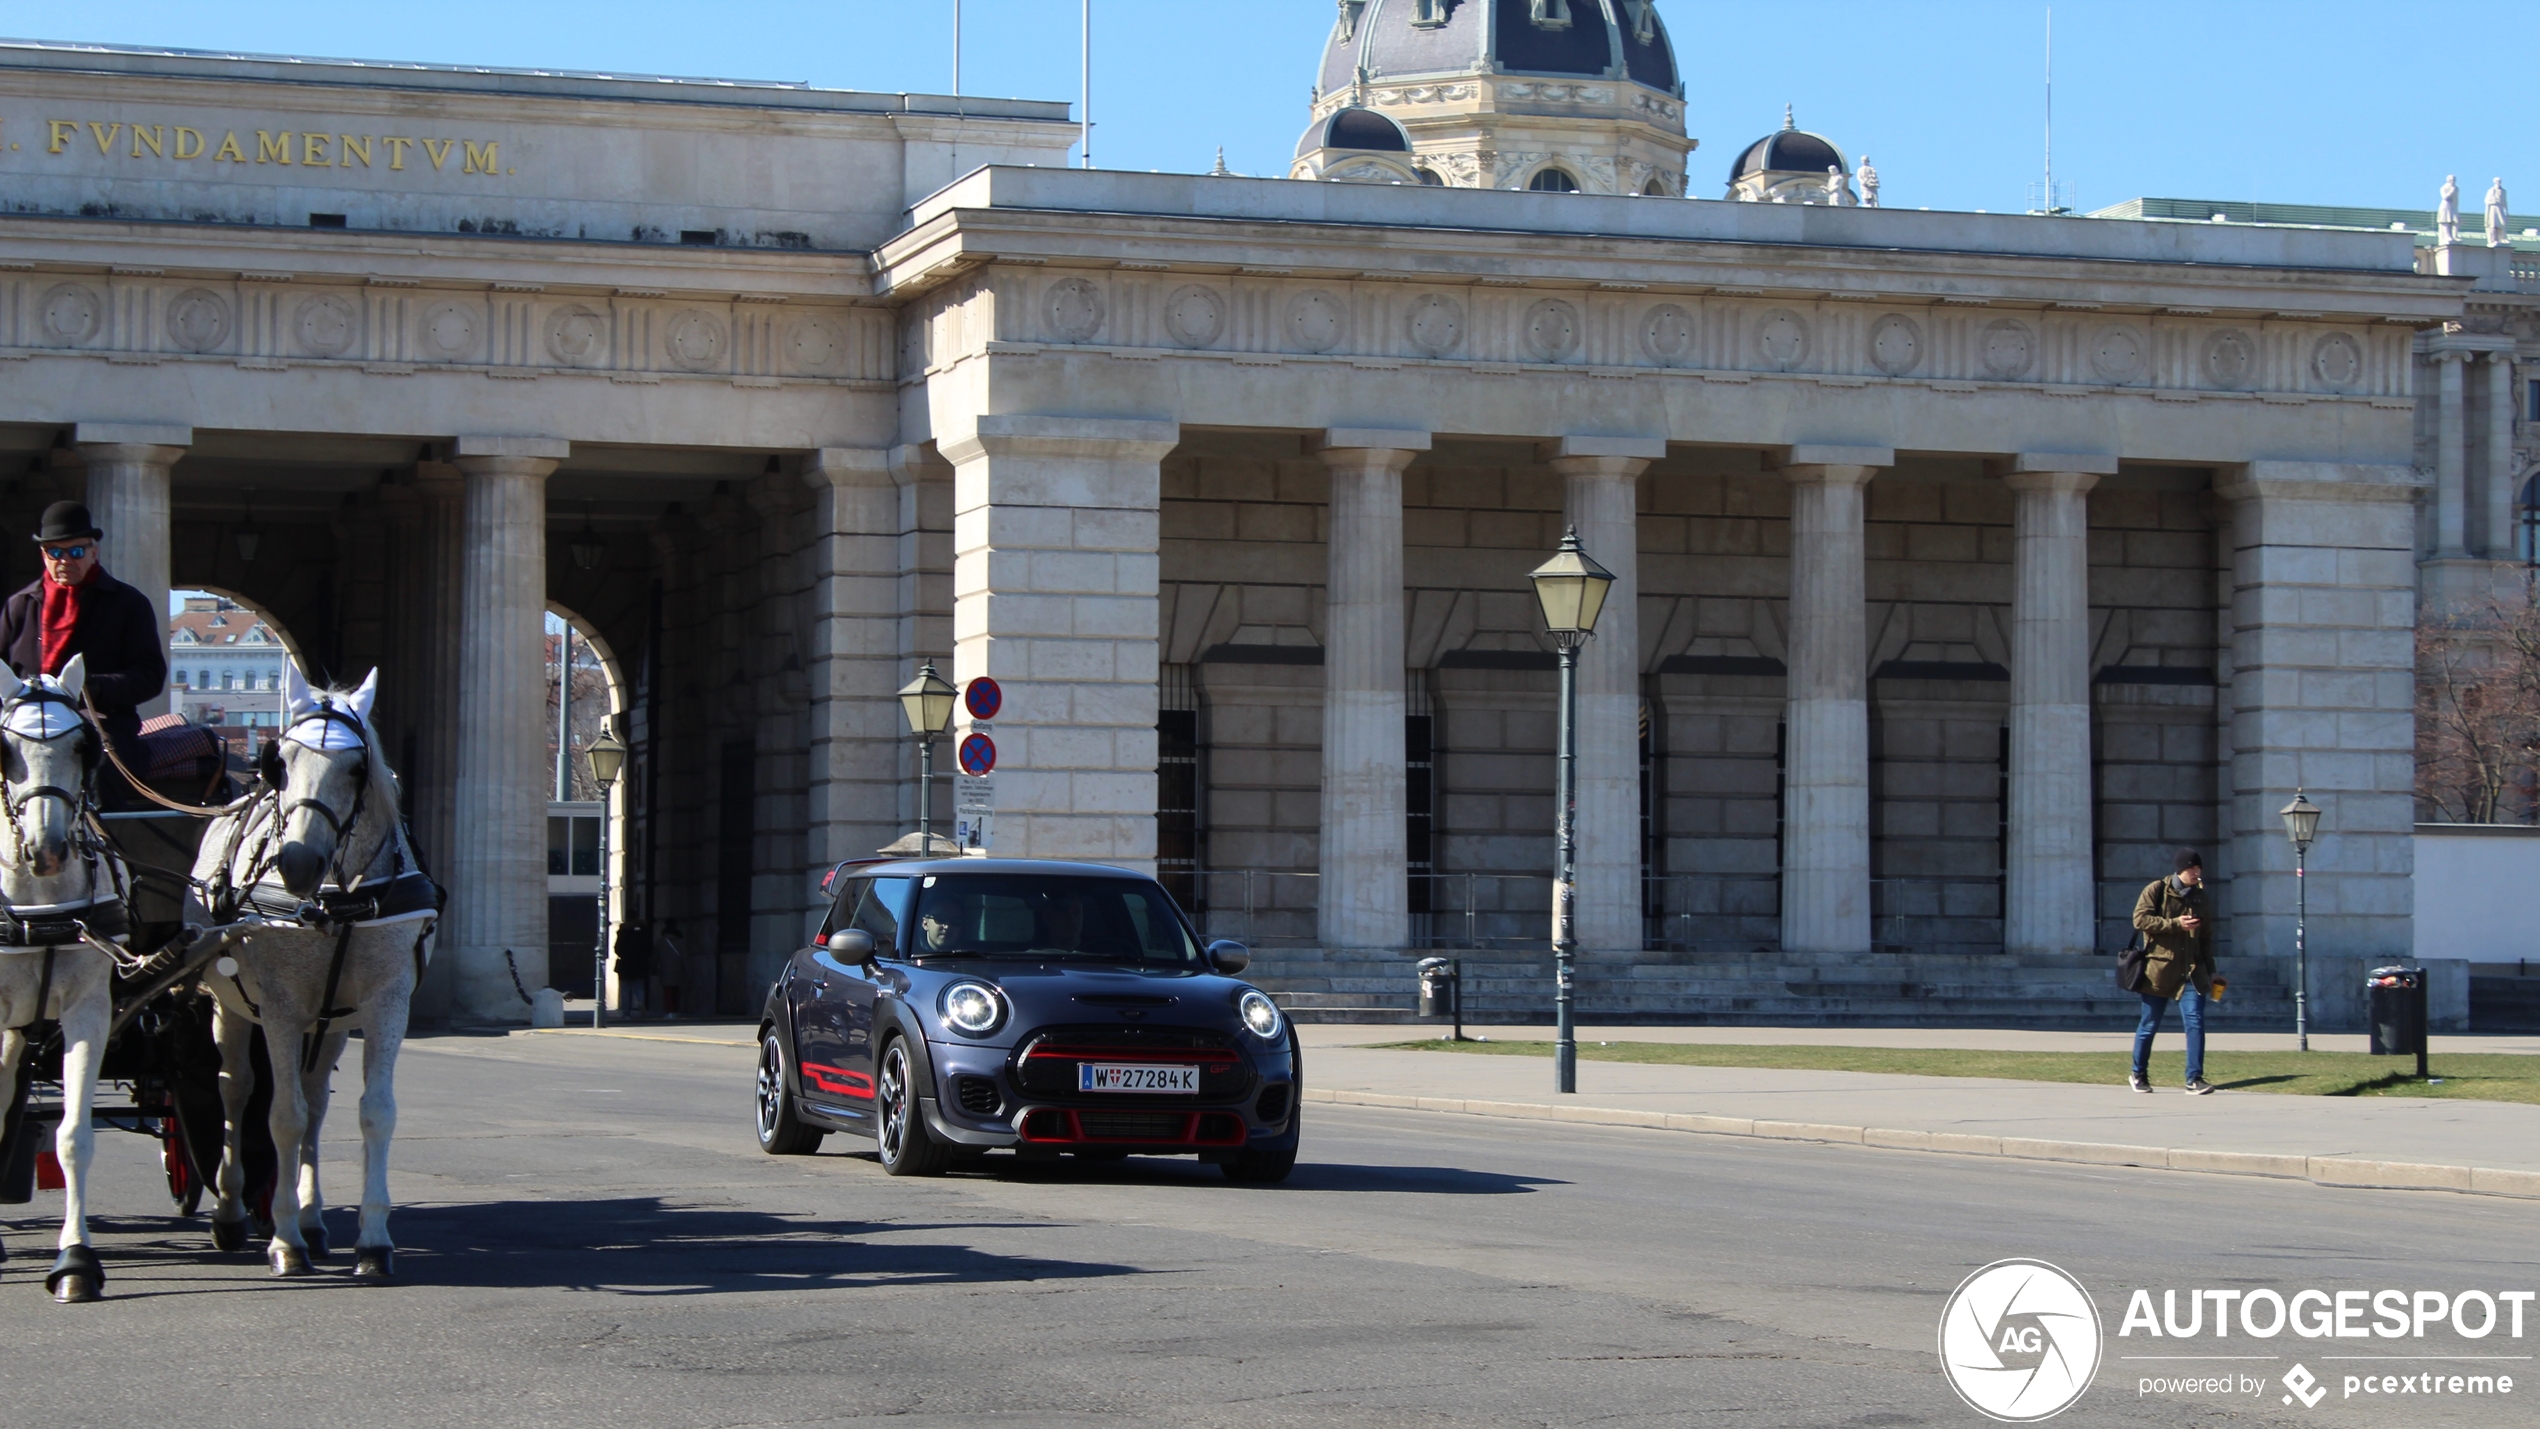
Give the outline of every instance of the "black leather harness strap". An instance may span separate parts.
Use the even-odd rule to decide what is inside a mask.
[[[31,1022],[44,1020],[45,1006],[53,978],[57,948],[48,944],[43,951],[43,960]]]
[[[348,1007],[340,1008],[335,1005],[346,960],[350,939],[357,923],[349,919],[338,923],[335,944],[316,1026],[304,1039],[302,1072],[315,1072],[324,1041],[334,1019],[351,1014],[358,1009]]]

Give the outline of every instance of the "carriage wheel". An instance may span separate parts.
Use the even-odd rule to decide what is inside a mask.
[[[197,1214],[204,1192],[204,1183],[195,1173],[186,1140],[176,1118],[172,1115],[162,1121],[162,1160],[170,1194],[180,1218],[190,1218]]]

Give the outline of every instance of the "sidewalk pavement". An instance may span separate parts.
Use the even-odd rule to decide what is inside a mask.
[[[1306,1050],[1306,1101],[1531,1120],[1641,1127],[1713,1135],[1853,1144],[1890,1149],[2288,1178],[2328,1185],[2392,1187],[2540,1198],[2540,1105],[2400,1097],[2344,1098],[2225,1092],[2193,1099],[2170,1087],[2148,1097],[2122,1086],[1804,1070],[1580,1062],[1576,1095],[1555,1094],[1550,1059],[1389,1049],[1369,1045],[1434,1035],[1423,1026],[1315,1025],[1298,1027]],[[2122,1051],[2127,1034],[1942,1029],[1705,1028],[1580,1028],[1581,1040]],[[647,1023],[569,1028],[513,1035],[604,1037],[749,1048],[752,1023]],[[2540,1053],[2540,1038],[2435,1038],[2434,1051]],[[2232,1034],[2208,1039],[2213,1048],[2290,1050],[2289,1034]],[[1497,1039],[1549,1039],[1548,1027],[1467,1028]],[[2315,1049],[2362,1051],[2362,1037],[2314,1036]]]

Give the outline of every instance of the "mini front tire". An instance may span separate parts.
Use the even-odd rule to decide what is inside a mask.
[[[926,1125],[905,1040],[895,1037],[886,1044],[879,1062],[876,1091],[876,1141],[882,1168],[893,1176],[936,1176],[946,1168],[950,1153],[946,1147],[933,1139]]]
[[[756,1086],[756,1137],[763,1151],[772,1155],[806,1155],[815,1152],[826,1137],[824,1132],[804,1124],[799,1118],[793,1095],[787,1083],[785,1061],[779,1034],[771,1029],[762,1039]]]

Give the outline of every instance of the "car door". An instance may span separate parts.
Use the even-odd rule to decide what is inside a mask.
[[[843,1011],[851,1002],[842,994],[839,960],[826,949],[827,935],[846,926],[870,884],[869,879],[850,879],[843,882],[813,944],[798,953],[789,991],[793,1016],[796,1066],[802,1099],[817,1114],[828,1119],[858,1121],[869,1113],[871,1080],[857,1070],[861,1064],[851,1060]]]
[[[876,1000],[881,981],[875,960],[853,962],[827,954],[823,948],[824,998],[835,1001],[833,1013],[844,1059],[839,1064],[863,1093],[856,1109],[869,1116],[873,1106]],[[877,961],[898,956],[900,929],[911,880],[894,876],[872,879],[861,891],[846,925],[871,934]]]

